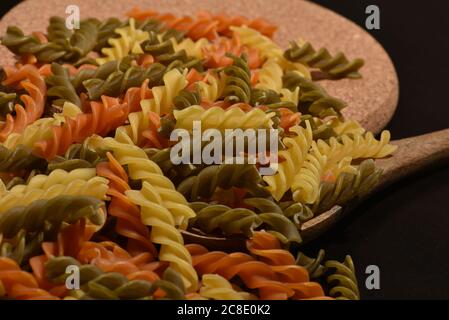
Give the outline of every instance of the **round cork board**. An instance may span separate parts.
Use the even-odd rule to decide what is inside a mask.
[[[26,34],[35,31],[45,31],[50,17],[54,15],[65,16],[65,10],[68,5],[79,5],[81,18],[94,17],[102,19],[115,16],[124,18],[126,12],[136,6],[145,9],[149,9],[181,15],[192,15],[199,10],[208,10],[214,13],[224,13],[232,15],[243,15],[251,18],[264,17],[279,27],[274,40],[285,48],[289,40],[301,38],[311,42],[315,48],[326,46],[332,54],[343,51],[349,59],[359,57],[365,59],[365,65],[361,70],[363,80],[320,81],[330,94],[348,102],[348,107],[343,112],[346,117],[357,120],[367,129],[377,133],[384,128],[393,115],[398,99],[398,81],[394,67],[388,55],[377,41],[362,29],[342,16],[315,4],[300,0],[285,0],[281,1],[265,0],[129,0],[104,0],[100,1],[88,0],[28,0],[19,4],[6,14],[0,22],[0,34],[4,34],[8,25],[18,25]],[[6,48],[0,47],[0,65],[13,64],[13,56]]]

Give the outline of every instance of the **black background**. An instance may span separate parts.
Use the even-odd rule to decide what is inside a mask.
[[[355,262],[363,299],[449,299],[449,166],[443,165],[396,184],[367,201],[322,238],[307,245],[306,252],[314,255],[321,247],[326,250],[328,258],[343,259],[346,254],[351,254]],[[395,64],[400,84],[400,99],[397,111],[387,128],[396,139],[417,135],[449,127],[448,79],[449,65],[449,1],[443,0],[411,1],[399,0],[314,0],[319,4],[336,11],[364,28],[366,16],[365,9],[371,3],[380,7],[380,30],[368,31],[383,45]],[[380,290],[365,290],[365,267],[372,264],[379,266],[381,274]],[[1,16],[19,1],[1,0]]]

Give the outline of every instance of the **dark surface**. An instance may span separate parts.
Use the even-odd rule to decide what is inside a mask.
[[[396,184],[366,202],[323,237],[307,246],[306,251],[314,255],[320,248],[325,248],[328,258],[343,259],[346,254],[351,254],[356,264],[362,298],[367,299],[449,299],[449,169],[446,165],[441,169],[435,169]],[[449,2],[438,0],[417,1],[333,0],[314,0],[318,3],[339,13],[363,27],[366,19],[365,8],[372,3],[380,7],[380,30],[369,31],[385,48],[390,55],[397,69],[400,85],[400,97],[398,109],[388,128],[396,139],[425,133],[449,127],[449,107],[446,97],[449,87],[447,74],[449,70]],[[371,264],[379,266],[381,274],[380,290],[365,290],[365,267]],[[1,16],[18,1],[2,0],[1,5]]]

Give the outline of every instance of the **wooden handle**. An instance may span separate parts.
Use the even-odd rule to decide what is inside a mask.
[[[432,165],[444,164],[449,158],[449,129],[438,131],[414,137],[393,141],[392,144],[397,145],[398,149],[391,157],[383,159],[376,159],[375,164],[384,170],[381,180],[374,191],[379,190],[404,177],[412,174],[419,170],[424,169]]]

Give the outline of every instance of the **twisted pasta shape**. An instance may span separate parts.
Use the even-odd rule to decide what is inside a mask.
[[[187,81],[184,74],[180,72],[176,69],[172,69],[163,75],[164,86],[153,87],[152,90],[153,98],[144,100],[141,102],[141,106],[144,113],[151,111],[159,115],[167,114],[171,112],[173,108],[173,101],[174,97],[178,95],[181,90],[187,86]]]
[[[95,177],[95,169],[93,172],[94,177],[90,177],[91,169],[77,169],[67,173],[62,170],[55,170],[49,176],[41,175],[37,175],[31,178],[27,185],[16,185],[0,198],[0,213],[4,212],[13,207],[27,205],[37,200],[54,198],[60,195],[69,195],[90,196],[99,199],[104,199],[107,188],[107,180],[99,177]]]
[[[310,80],[303,77],[295,71],[287,71],[283,77],[283,83],[285,87],[291,90],[295,90],[299,86],[299,111],[322,118],[329,116],[339,116],[341,119],[341,110],[346,107],[346,103],[339,99],[332,97],[326,92],[324,88]]]
[[[321,183],[319,194],[319,197],[312,207],[313,212],[320,213],[330,209],[333,205],[342,205],[348,202],[350,200],[362,196],[372,189],[377,183],[382,173],[382,169],[376,168],[373,159],[369,159],[362,162],[357,169],[356,173],[342,172],[338,177],[335,182],[331,182],[325,181]]]
[[[288,278],[294,281],[293,275],[292,271],[296,269],[296,267],[300,267],[302,272],[306,272],[307,275],[305,284],[295,284],[296,294],[295,293],[296,298],[304,299],[311,298],[326,299],[321,285],[315,282],[308,282],[309,277],[307,270],[303,267],[297,265],[294,257],[290,252],[281,248],[281,245],[278,239],[269,233],[263,231],[255,232],[251,240],[247,240],[247,248],[250,253],[261,261],[271,266],[278,272],[285,272],[286,275],[290,271]]]
[[[327,161],[327,157],[321,154],[315,142],[312,142],[311,151],[308,153],[305,161],[299,171],[295,176],[291,187],[293,199],[298,202],[310,204],[315,202],[319,195],[320,184],[322,175]]]
[[[151,241],[162,245],[159,255],[160,261],[168,261],[175,270],[181,273],[188,289],[193,291],[197,284],[197,276],[191,265],[191,257],[185,249],[183,245],[183,240],[180,232],[175,228],[178,226],[185,229],[188,223],[188,219],[193,217],[195,214],[187,205],[185,198],[175,190],[173,185],[170,180],[163,175],[160,168],[153,162],[149,159],[143,150],[133,145],[121,143],[111,138],[105,138],[102,143],[113,151],[116,159],[122,165],[127,165],[130,178],[137,180],[142,180],[142,188],[140,191],[132,190],[126,191],[125,194],[131,202],[141,207],[141,218],[143,223],[152,227],[151,232]]]
[[[149,32],[149,39],[145,41],[141,45],[145,53],[150,54],[159,62],[164,65],[169,65],[175,61],[192,64],[192,67],[202,69],[200,61],[196,59],[201,59],[202,57],[199,53],[201,47],[205,45],[205,43],[201,41],[195,42],[189,39],[183,40],[178,44],[174,37],[166,39],[161,35],[154,32]],[[205,40],[207,44],[207,40]]]
[[[287,218],[282,215],[282,210],[280,214],[275,211],[269,210],[261,210],[260,214],[245,208],[233,208],[223,205],[217,205],[200,202],[193,202],[189,205],[196,211],[196,217],[191,222],[191,226],[195,227],[208,234],[218,230],[227,235],[242,234],[249,238],[253,235],[255,229],[262,227],[266,228],[269,232],[279,238],[282,243],[301,243],[301,239],[297,227]]]
[[[100,211],[104,205],[102,201],[93,197],[83,196],[74,196],[65,195],[52,198],[48,200],[37,200],[26,206],[20,206],[12,208],[4,212],[0,216],[0,233],[9,238],[16,236],[21,229],[31,233],[43,230],[51,234],[54,230],[58,230],[63,222],[71,224],[83,218],[87,218],[93,223],[97,225],[103,224],[104,220],[104,214]]]
[[[38,60],[44,62],[50,62],[61,59],[66,53],[65,49],[61,46],[57,44],[51,42],[43,43],[37,36],[33,35],[25,35],[21,29],[15,26],[8,26],[6,33],[1,39],[2,45],[6,46],[9,50],[15,54],[20,55],[31,54],[35,55]]]
[[[66,45],[67,40],[70,39],[70,38],[72,34],[71,30],[68,29],[65,24],[65,20],[60,17],[54,16],[49,18],[49,24],[47,28],[47,34],[48,40],[58,44],[61,45]]]
[[[136,28],[135,20],[130,18],[128,26],[121,28],[115,29],[115,32],[120,35],[118,38],[113,38],[108,40],[108,43],[112,46],[107,48],[103,48],[101,51],[105,57],[96,58],[96,62],[100,65],[113,60],[119,60],[126,56],[130,53],[137,54],[144,53],[140,45],[143,41],[147,40],[149,36],[148,32],[137,29]]]
[[[118,99],[105,96],[102,96],[102,102],[98,102],[94,101],[90,102],[92,113],[80,113],[73,119],[66,117],[66,122],[60,126],[53,126],[52,130],[53,134],[52,138],[36,142],[34,146],[37,154],[49,160],[53,159],[57,155],[63,154],[72,143],[81,143],[88,137],[94,134],[105,135],[125,122],[130,111],[127,103],[120,104]]]
[[[0,92],[0,114],[4,117],[8,114],[13,113],[15,104],[19,102],[17,98],[17,94],[14,92],[7,93],[5,92]]]
[[[108,45],[108,39],[115,38],[119,36],[115,31],[116,29],[124,27],[129,22],[123,22],[116,18],[109,18],[102,22],[98,26],[98,35],[96,40],[96,44],[93,50],[100,53],[102,49]]]
[[[95,150],[90,147],[90,140],[88,137],[83,144],[72,144],[67,150],[63,156],[58,156],[48,163],[48,171],[52,171],[58,169],[69,171],[80,168],[94,168],[97,164],[106,160],[105,154],[100,150]]]
[[[294,133],[295,137],[287,137],[282,140],[287,149],[279,151],[278,155],[286,160],[278,164],[278,170],[275,175],[263,177],[264,181],[268,184],[267,189],[278,202],[287,190],[291,187],[294,181],[294,177],[298,174],[306,158],[312,143],[312,130],[309,122],[306,122],[306,128],[304,128],[297,126],[290,128],[290,131]]]
[[[217,300],[248,300],[252,298],[250,294],[245,292],[239,292],[234,289],[228,280],[219,275],[213,274],[204,274],[202,277],[202,286],[200,289],[200,295],[205,298]]]
[[[264,222],[264,227],[266,227],[267,231],[277,237],[282,243],[289,244],[295,242],[299,244],[303,241],[298,231],[302,222],[306,221],[312,217],[313,217],[313,213],[309,211],[308,207],[303,206],[299,203],[287,204],[283,204],[282,208],[275,203],[272,199],[262,198],[248,198],[243,201],[246,205],[252,206],[255,212],[257,212],[259,216]]]
[[[213,107],[206,109],[200,106],[193,106],[180,110],[174,110],[173,113],[176,120],[176,124],[175,128],[181,128],[191,131],[193,128],[193,121],[201,121],[201,126],[202,130],[213,128],[221,130],[228,129],[266,128],[270,128],[272,124],[272,118],[275,113],[266,113],[259,109],[253,109],[249,112],[245,112],[240,108],[235,106],[224,110],[219,107]]]
[[[321,48],[317,52],[309,42],[304,43],[300,45],[296,42],[290,42],[290,48],[284,52],[284,57],[288,60],[294,62],[300,62],[310,67],[319,69],[324,72],[332,78],[360,78],[361,76],[358,70],[363,66],[364,62],[362,59],[356,59],[349,61],[343,53],[339,52],[335,56],[331,56],[327,49]]]
[[[206,199],[210,198],[217,188],[226,189],[233,187],[240,187],[247,190],[252,194],[258,196],[267,194],[262,183],[263,181],[255,165],[251,164],[228,164],[224,164],[207,166],[200,171],[197,175],[189,177],[182,181],[176,189],[190,201],[195,201],[201,198]]]
[[[270,59],[268,58],[280,59],[283,53],[281,48],[276,44],[269,38],[263,35],[257,30],[254,29],[247,26],[237,27],[232,25],[230,28],[234,34],[238,36],[243,44],[253,48],[257,48],[259,50],[260,54],[263,59]]]
[[[78,113],[81,113],[80,109],[77,106],[70,104],[65,103],[63,109],[63,113],[54,113],[52,117],[42,118],[37,120],[31,124],[27,126],[22,133],[13,133],[4,141],[3,145],[9,149],[14,149],[19,145],[23,145],[30,148],[34,148],[35,143],[39,141],[48,139],[52,137],[52,131],[54,126],[59,126],[65,122],[66,117],[74,118]]]
[[[259,82],[255,87],[259,89],[270,89],[278,92],[282,89],[283,85],[282,81],[283,71],[280,65],[276,61],[275,59],[271,58],[266,61],[263,65],[259,73]]]
[[[366,130],[356,121],[354,120],[349,120],[343,121],[343,122],[337,119],[336,119],[330,124],[335,133],[339,136],[343,135],[356,134],[364,134]]]
[[[150,160],[156,163],[160,167],[164,174],[166,176],[177,185],[183,180],[197,172],[198,168],[192,164],[183,164],[175,165],[171,160],[170,154],[171,152],[171,148],[158,149],[156,148],[149,148],[144,150],[145,151]]]
[[[193,105],[199,105],[201,102],[201,97],[198,91],[191,91],[184,89],[179,92],[179,93],[173,100],[174,108],[178,110],[180,110],[184,109]]]
[[[157,195],[157,189],[152,186],[148,182],[144,181],[140,191],[131,190],[126,192],[126,196],[135,204],[141,206],[141,212],[142,222],[147,225],[151,226],[151,241],[161,245],[159,256],[159,260],[169,262],[171,267],[180,273],[188,290],[195,290],[197,283],[197,275],[191,264],[191,256],[183,245],[183,239],[180,233],[175,227],[175,222],[169,210],[163,206],[162,200]]]
[[[118,70],[122,70],[125,65],[121,63],[124,59],[121,61],[112,60],[97,67],[80,69],[71,77],[71,82],[76,91],[79,92],[84,88],[83,83],[85,80],[92,79],[100,79],[104,80],[112,73]]]
[[[136,7],[127,13],[128,16],[139,20],[150,18],[163,22],[167,27],[184,32],[186,35],[194,40],[197,40],[201,38],[205,38],[211,40],[215,39],[218,35],[217,30],[218,21],[213,21],[207,18],[199,17],[196,19],[187,16],[177,17],[171,14],[160,14],[159,12],[150,10],[143,11]]]
[[[7,114],[5,123],[1,126],[0,133],[0,141],[4,142],[11,133],[22,133],[25,127],[29,124],[40,118],[43,113],[47,88],[43,79],[39,74],[37,69],[31,65],[25,65],[17,70],[13,70],[9,69],[7,72],[7,77],[2,84],[9,85],[16,83],[20,81],[20,86],[24,88],[28,93],[27,95],[22,95],[21,99],[26,107],[22,107],[19,103],[15,105],[15,111],[16,115],[15,119],[11,114]]]
[[[321,287],[317,284],[309,285],[307,271],[301,267],[295,265],[283,266],[279,267],[270,265],[261,261],[258,261],[253,257],[247,254],[239,252],[229,254],[218,251],[208,252],[206,248],[196,244],[189,244],[187,247],[192,255],[194,266],[200,275],[213,273],[221,276],[228,280],[238,276],[247,288],[257,290],[260,298],[270,300],[276,299],[303,298],[308,294],[312,297],[318,295],[323,295]]]
[[[46,161],[33,155],[31,149],[23,145],[19,145],[13,149],[8,149],[3,146],[0,146],[0,171],[7,172],[15,172],[26,169],[36,169],[41,170],[46,167]]]
[[[47,92],[47,96],[60,98],[53,101],[52,103],[56,105],[61,106],[67,101],[72,103],[81,108],[81,101],[70,81],[69,73],[64,67],[56,63],[52,63],[51,68],[52,74],[46,78],[46,82],[49,87]]]
[[[237,57],[231,54],[225,54],[229,57],[234,61],[233,65],[225,68],[224,72],[227,77],[225,79],[225,86],[223,91],[222,96],[227,101],[234,103],[242,102],[249,103],[251,96],[251,76],[249,67],[247,61],[246,55],[242,55],[242,57]]]
[[[153,283],[143,280],[136,279],[134,280],[129,280],[121,274],[113,272],[105,273],[93,265],[82,265],[76,260],[71,257],[61,257],[51,258],[45,265],[45,268],[49,279],[56,283],[62,282],[67,275],[65,272],[67,266],[72,265],[78,266],[80,271],[80,277],[81,291],[71,293],[76,297],[83,299],[147,299],[153,297],[157,289],[161,289],[165,291],[167,298],[176,299],[182,299],[184,295],[183,289],[177,281],[178,273],[168,268],[164,274],[164,280],[157,280]]]
[[[78,252],[73,255],[83,264],[90,264],[94,265],[106,273],[113,272],[117,272],[125,276],[130,280],[138,279],[153,282],[158,279],[163,270],[167,267],[167,264],[159,261],[154,261],[154,256],[150,253],[146,251],[139,251],[141,248],[131,253],[122,248],[115,243],[110,241],[100,242],[85,241]]]
[[[224,77],[217,78],[209,74],[207,74],[203,80],[195,83],[196,88],[200,94],[201,98],[207,102],[213,102],[217,100],[222,94],[225,83],[224,82]]]
[[[30,236],[25,230],[20,230],[13,238],[9,239],[2,239],[0,243],[0,256],[9,258],[15,260],[18,264],[22,265],[35,255],[40,253],[42,243],[44,242],[44,232],[39,232]]]
[[[5,257],[0,257],[0,282],[6,297],[24,300],[55,300],[59,299],[43,289],[39,288],[38,283],[32,274],[21,270],[20,266],[13,260]]]
[[[297,254],[296,263],[298,265],[300,265],[307,269],[307,270],[309,274],[310,278],[314,279],[319,278],[323,275],[325,271],[325,267],[321,264],[324,258],[325,252],[322,248],[318,254],[316,258],[311,258],[305,255],[304,253],[300,252]]]
[[[222,37],[211,43],[204,43],[198,48],[202,54],[198,53],[200,58],[205,58],[204,65],[210,68],[225,67],[233,65],[233,59],[225,54],[230,53],[236,56],[241,56],[244,52],[248,58],[248,65],[250,69],[256,69],[262,64],[262,60],[259,56],[259,51],[255,48],[249,48],[246,46],[241,44],[240,39],[237,37],[228,38]]]
[[[126,191],[131,189],[128,183],[128,176],[126,172],[112,155],[108,152],[107,156],[110,162],[106,163],[99,163],[96,168],[98,176],[106,177],[109,181],[109,188],[108,193],[112,198],[108,211],[111,216],[117,217],[116,229],[117,233],[122,235],[128,238],[128,248],[132,248],[141,247],[152,254],[157,255],[156,249],[150,240],[150,233],[147,227],[142,223],[139,208],[131,202],[125,194]]]
[[[188,57],[196,59],[203,59],[204,55],[203,48],[209,44],[208,40],[204,38],[201,38],[195,41],[189,38],[181,39],[183,40],[178,40],[174,37],[169,39],[172,43],[173,48],[175,52],[184,52]],[[197,69],[202,70],[198,65]]]
[[[324,266],[328,269],[332,269],[336,270],[326,278],[327,282],[331,287],[329,295],[337,299],[350,300],[359,300],[360,296],[356,278],[354,265],[351,256],[348,255],[343,262],[340,262],[332,260],[326,262]]]
[[[49,41],[42,41],[37,35],[31,35],[25,36],[21,29],[17,27],[8,27],[6,35],[1,38],[1,42],[5,46],[12,52],[18,55],[30,54],[35,55],[38,61],[49,63],[56,61],[65,62],[74,62],[80,59],[89,53],[94,48],[97,38],[97,22],[94,18],[81,21],[80,28],[71,33],[65,26],[65,21],[61,18],[55,17],[51,19],[48,31]],[[61,39],[61,34],[65,35]]]
[[[346,157],[351,157],[352,159],[367,158],[380,158],[385,157],[393,153],[397,148],[397,146],[389,144],[390,138],[390,134],[388,130],[385,130],[381,133],[380,140],[376,140],[371,132],[369,132],[362,134],[347,135],[345,134],[338,138],[331,137],[328,142],[321,140],[317,140],[317,147],[322,154],[327,156],[329,164],[333,164],[341,160]]]
[[[96,78],[87,79],[82,82],[83,85],[87,91],[88,95],[91,100],[96,100],[100,99],[102,95],[105,95],[113,97],[118,97],[127,90],[132,87],[140,87],[143,82],[147,80],[150,87],[160,84],[166,70],[164,66],[158,63],[155,63],[146,68],[135,66],[131,66],[124,71],[118,70],[108,75],[106,79]]]

